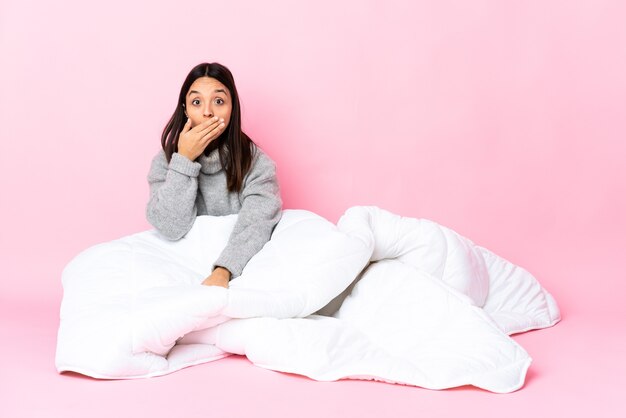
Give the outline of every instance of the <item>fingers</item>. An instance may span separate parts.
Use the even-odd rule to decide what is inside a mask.
[[[216,116],[197,125],[192,128],[190,127],[191,123],[190,118],[184,126],[181,135],[183,134],[191,140],[203,146],[206,146],[208,142],[220,135],[223,131],[225,126],[225,122]]]
[[[208,132],[204,133],[204,135],[200,140],[202,143],[207,142],[215,138],[220,135],[223,131],[225,124],[224,122],[220,122],[218,125],[212,124],[211,123],[210,130],[208,127]]]
[[[200,127],[198,133],[202,136],[206,135],[208,132],[212,131],[215,127],[219,125],[220,121],[219,117],[214,117],[198,125]]]
[[[184,129],[188,123],[191,128],[187,130],[189,131],[194,134],[200,133],[203,131],[212,124],[217,122],[219,120],[216,116],[212,118],[207,120],[192,127],[191,126],[191,122],[190,118],[187,119],[187,123],[184,125]]]

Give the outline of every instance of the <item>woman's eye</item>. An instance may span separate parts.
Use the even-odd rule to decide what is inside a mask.
[[[192,104],[197,105],[195,104],[199,104],[199,100],[198,99],[194,99],[193,101],[192,99]]]
[[[218,104],[222,104],[225,102],[220,98],[218,98],[214,101]]]

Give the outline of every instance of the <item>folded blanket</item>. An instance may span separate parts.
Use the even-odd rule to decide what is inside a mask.
[[[439,389],[470,384],[493,392],[506,393],[522,387],[531,358],[508,334],[555,325],[561,318],[555,301],[530,273],[433,221],[399,216],[374,206],[356,206],[348,209],[336,225],[306,210],[285,210],[268,243],[250,260],[240,276],[230,282],[229,288],[200,285],[227,242],[238,215],[198,217],[190,233],[175,243],[162,238],[156,230],[145,231],[88,248],[69,262],[61,275],[64,289],[55,363],[59,373],[72,371],[98,378],[130,379],[164,375],[188,366],[216,360],[232,354],[246,355],[254,364],[269,369],[305,375],[316,380],[367,379]]]

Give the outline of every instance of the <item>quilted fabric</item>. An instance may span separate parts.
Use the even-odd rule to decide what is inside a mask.
[[[551,326],[561,318],[555,301],[530,273],[450,230],[431,221],[399,216],[374,206],[356,206],[348,209],[336,225],[309,211],[286,209],[269,242],[249,262],[241,276],[231,281],[228,289],[200,284],[227,241],[238,215],[198,217],[191,231],[181,241],[167,241],[152,229],[88,248],[67,264],[62,277],[64,291],[55,365],[60,373],[69,370],[99,378],[138,378],[163,375],[191,365],[216,360],[232,354],[243,354],[260,367],[305,375],[317,380],[368,379],[440,389],[469,384],[495,392],[511,392],[521,387],[532,358],[506,334]]]

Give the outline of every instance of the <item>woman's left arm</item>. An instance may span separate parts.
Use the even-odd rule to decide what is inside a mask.
[[[274,228],[278,223],[282,215],[282,201],[276,174],[276,164],[266,155],[259,151],[258,158],[247,175],[241,192],[242,200],[242,206],[238,214],[238,218],[226,246],[214,264],[212,268],[223,267],[231,271],[231,279],[240,276],[246,264],[269,241]]]

